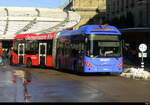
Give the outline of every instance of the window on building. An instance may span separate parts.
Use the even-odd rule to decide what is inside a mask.
[[[116,12],[115,11],[115,2],[113,2],[112,9],[112,13]]]
[[[117,5],[116,3],[117,8],[117,12],[118,14],[120,9],[119,6],[119,0],[117,0]]]
[[[138,5],[141,5],[142,4],[144,0],[139,0],[137,1]]]
[[[143,26],[143,12],[141,11],[139,11],[139,26]]]
[[[135,5],[135,0],[131,0],[131,7],[133,8]]]
[[[124,0],[122,0],[121,5],[121,11],[124,11]]]

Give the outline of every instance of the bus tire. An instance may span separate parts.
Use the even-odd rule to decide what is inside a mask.
[[[27,60],[27,64],[25,65],[29,68],[33,66],[32,65],[31,59],[28,58]]]

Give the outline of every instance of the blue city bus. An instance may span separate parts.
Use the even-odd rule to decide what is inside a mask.
[[[53,50],[54,54],[55,52],[55,57],[52,58],[56,61],[54,61],[54,68],[61,70],[70,70],[75,72],[90,73],[96,73],[100,72],[113,73],[111,72],[121,73],[123,70],[123,61],[122,46],[122,42],[121,33],[116,27],[108,25],[85,25],[76,30],[65,30],[56,35],[54,47],[55,51]]]

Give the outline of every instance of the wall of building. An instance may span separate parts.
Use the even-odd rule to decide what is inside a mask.
[[[76,12],[81,15],[81,20],[79,24],[74,27],[74,29],[76,29],[83,25],[87,24],[98,23],[96,24],[101,24],[102,22],[102,14],[100,14],[106,12],[106,0],[72,0],[68,6],[66,10],[72,10]]]
[[[147,15],[148,19],[147,17],[148,25],[150,28],[150,0],[147,0]]]
[[[107,7],[106,11],[107,9],[107,15],[106,15],[108,19],[108,21],[114,25],[115,25],[115,24],[120,26],[121,27],[143,27],[150,26],[149,18],[150,18],[149,8],[150,6],[149,7],[150,3],[149,5],[150,0],[107,0],[106,3]],[[121,26],[122,25],[124,26]]]

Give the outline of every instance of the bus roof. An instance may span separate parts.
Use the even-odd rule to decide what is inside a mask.
[[[67,35],[71,35],[80,34],[78,35],[83,34],[102,34],[105,35],[105,34],[109,35],[107,34],[112,35],[110,34],[115,35],[121,35],[121,33],[115,26],[105,25],[86,25],[84,26],[83,26],[76,30],[66,30],[61,32],[60,34]]]
[[[14,39],[20,39],[33,40],[44,40],[53,39],[55,34],[57,33],[53,32],[52,33],[44,34],[37,34],[31,33],[23,34],[19,34],[14,37]]]

